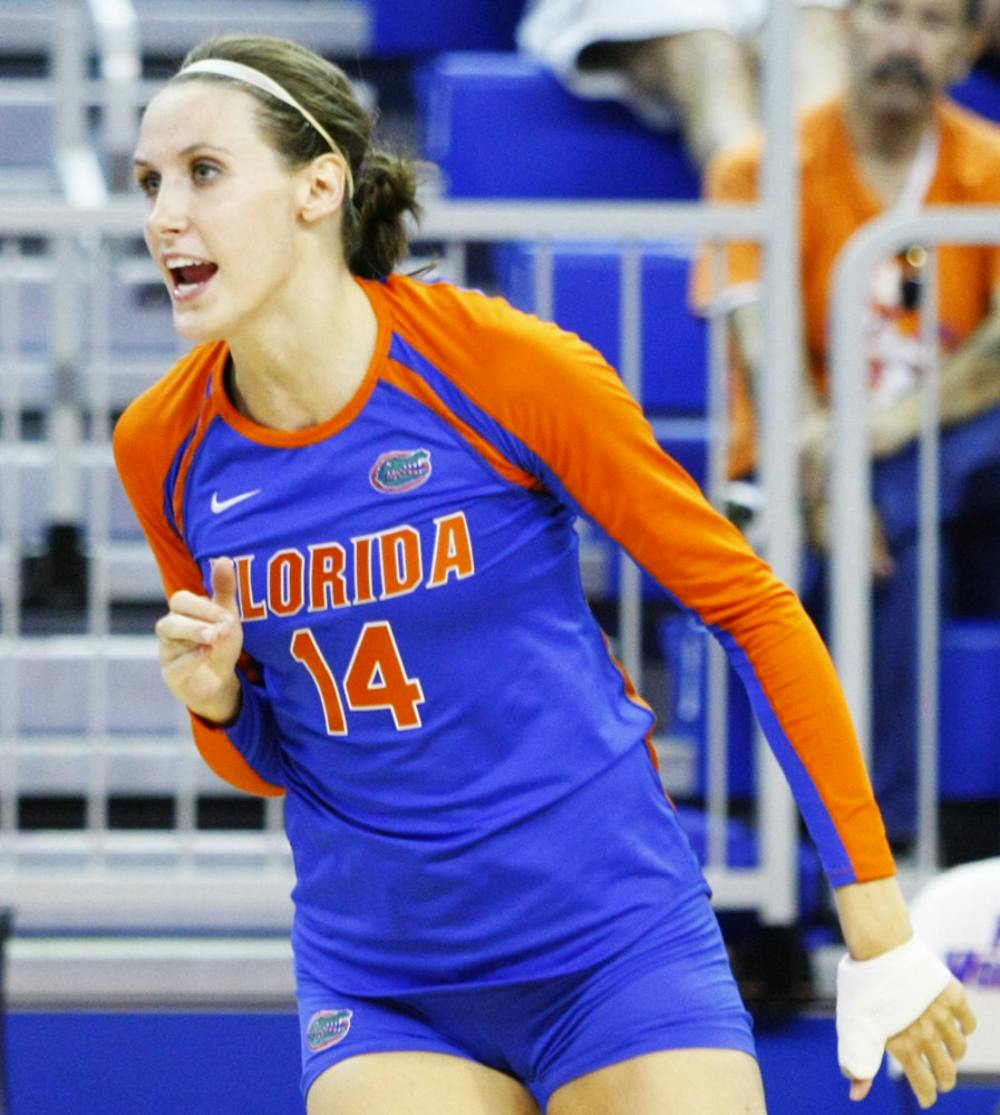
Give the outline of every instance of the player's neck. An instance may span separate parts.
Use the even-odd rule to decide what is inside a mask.
[[[302,299],[293,315],[279,316],[266,327],[229,339],[235,372],[232,378],[233,403],[259,425],[280,430],[306,429],[331,419],[351,401],[364,379],[374,353],[378,329],[377,317],[363,291],[346,271],[335,280],[332,292],[329,285],[314,283],[311,289],[333,293],[333,298]]]

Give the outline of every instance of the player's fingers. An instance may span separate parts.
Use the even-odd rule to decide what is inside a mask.
[[[213,600],[216,605],[226,610],[232,616],[238,616],[237,591],[237,585],[234,561],[227,557],[221,557],[212,562],[212,588]]]
[[[189,707],[197,707],[207,700],[213,699],[219,688],[219,678],[204,668],[205,663],[203,655],[196,649],[179,655],[161,665],[161,674],[168,689],[183,703]]]
[[[898,1061],[920,1106],[926,1108],[932,1106],[937,1097],[937,1083],[930,1066],[915,1048],[902,1042],[895,1049],[892,1042],[888,1047]]]
[[[955,1061],[942,1040],[938,1039],[929,1043],[924,1050],[924,1056],[934,1076],[938,1091],[943,1092],[951,1091],[957,1083],[957,1070]]]
[[[181,652],[173,656],[161,660],[161,673],[168,686],[175,692],[182,688],[185,682],[201,663],[201,659],[196,649]]]
[[[889,1052],[899,1061],[921,1105],[928,1106],[934,1102],[938,1091],[949,1091],[954,1087],[957,1077],[955,1062],[944,1041],[940,1023],[947,1016],[939,998],[912,1025],[891,1039],[887,1045]]]
[[[193,618],[216,622],[231,613],[206,596],[196,594],[187,590],[181,590],[171,595],[168,604],[171,612],[188,616]]]
[[[863,1080],[865,1081],[852,1080],[850,1086],[849,1097],[851,1101],[859,1102],[865,1099],[870,1092],[873,1082],[872,1080]]]
[[[954,1017],[950,1016],[939,1028],[940,1036],[952,1059],[956,1062],[960,1061],[967,1051],[967,1043],[965,1035]]]
[[[965,990],[956,978],[949,985],[941,995],[937,1001],[946,1008],[950,1016],[958,1025],[965,1036],[970,1035],[975,1031],[977,1024],[975,1015],[971,1007]]]
[[[210,646],[220,641],[231,630],[232,620],[227,614],[217,621],[209,621],[174,612],[170,612],[159,619],[155,626],[155,631],[162,647],[168,650],[186,650],[196,646]]]
[[[954,977],[942,992],[927,1009],[916,1025],[921,1021],[928,1023],[934,1028],[936,1040],[943,1044],[950,1058],[956,1062],[964,1056],[967,1048],[966,1035],[972,1033],[976,1026],[975,1016],[969,1004],[965,990]]]

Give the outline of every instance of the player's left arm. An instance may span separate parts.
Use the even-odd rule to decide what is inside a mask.
[[[709,505],[695,485],[658,446],[647,423],[611,368],[576,340],[548,333],[530,363],[534,374],[516,395],[501,392],[494,377],[480,382],[482,403],[535,454],[541,477],[553,491],[562,490],[625,546],[672,594],[724,640],[737,665],[744,655],[755,683],[751,697],[815,837],[837,897],[844,934],[852,959],[840,1004],[844,1031],[844,1065],[855,1081],[851,1092],[860,1099],[877,1070],[888,1044],[903,1065],[922,1103],[953,1085],[955,1065],[973,1023],[962,992],[942,966],[914,938],[843,695],[826,649],[794,594],[780,583],[734,528]]]
[[[114,454],[119,477],[156,560],[168,599],[182,602],[181,612],[196,608],[199,618],[213,625],[218,607],[207,595],[201,569],[163,513],[163,458],[169,463],[171,443],[163,437],[154,421],[146,422],[151,404],[145,396],[126,411],[114,430]],[[195,745],[211,769],[236,788],[264,796],[282,795],[280,755],[273,721],[261,688],[252,684],[244,669],[239,681],[242,710],[239,727],[243,749],[236,745],[228,730],[202,718],[199,712],[213,713],[215,704],[189,708]],[[176,695],[184,697],[168,679],[168,673],[175,682],[192,659],[199,677],[208,674],[200,654],[188,655],[191,648],[176,641],[178,616],[171,604],[171,619],[165,631],[158,623],[164,677]],[[233,623],[222,642],[242,643],[238,622]],[[235,600],[229,608],[235,621]],[[252,665],[244,655],[244,667]],[[204,653],[212,649],[205,643]]]
[[[537,475],[549,490],[596,521],[721,641],[745,684],[758,717],[790,783],[833,886],[892,876],[895,869],[843,695],[827,650],[796,595],[776,577],[733,525],[711,506],[690,476],[662,450],[641,410],[606,361],[577,338],[536,323],[512,322],[504,352],[467,382],[475,401],[523,446],[519,463]]]

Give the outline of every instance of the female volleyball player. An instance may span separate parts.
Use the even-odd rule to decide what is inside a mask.
[[[297,873],[293,938],[308,1112],[389,1115],[731,1115],[765,1110],[748,1017],[739,999],[700,871],[662,791],[646,741],[653,719],[610,653],[581,592],[573,521],[581,510],[602,525],[720,638],[744,679],[825,861],[852,959],[841,970],[841,1061],[861,1099],[889,1041],[923,1104],[951,1086],[972,1019],[959,986],[912,936],[890,854],[830,660],[797,601],[661,449],[613,370],[584,342],[481,294],[393,275],[406,250],[403,217],[416,208],[413,168],[370,148],[370,122],[341,71],[291,42],[237,36],[201,44],[145,113],[134,166],[149,205],[144,234],[172,296],[177,330],[199,345],[125,412],[114,434],[119,471],[163,572],[170,610],[157,624],[165,683],[190,710],[196,742],[209,765],[238,788],[281,795]]]

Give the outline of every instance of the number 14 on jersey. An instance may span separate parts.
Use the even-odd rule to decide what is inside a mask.
[[[391,626],[386,620],[364,624],[340,686],[310,628],[299,628],[293,634],[290,648],[293,659],[304,666],[316,687],[322,704],[327,734],[346,735],[348,730],[345,706],[352,712],[386,710],[390,712],[397,730],[407,730],[420,727],[422,723],[419,707],[425,700],[420,680],[407,675]]]

